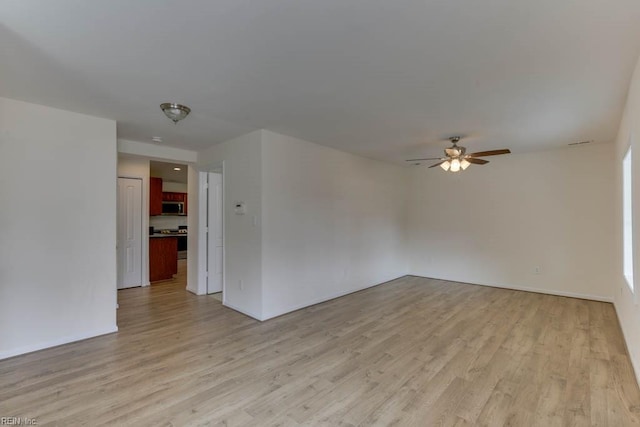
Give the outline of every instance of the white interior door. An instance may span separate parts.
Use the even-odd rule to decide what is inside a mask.
[[[117,233],[118,289],[142,286],[142,183],[141,179],[118,178]]]
[[[223,203],[222,173],[209,172],[208,175],[208,218],[207,225],[208,229],[207,250],[207,293],[214,293],[222,291],[223,277]]]

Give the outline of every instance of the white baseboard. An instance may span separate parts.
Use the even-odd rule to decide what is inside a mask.
[[[622,331],[623,337],[628,355],[631,362],[638,385],[640,385],[640,366],[637,366],[636,361],[629,349],[628,341],[629,342],[627,333],[626,333],[624,324],[621,320],[615,301],[613,303],[616,314],[618,322]]]
[[[199,293],[195,290],[189,287],[184,288],[189,292],[195,295],[202,296],[200,295],[204,295],[206,294]]]
[[[518,286],[494,284],[475,283],[469,282],[464,282],[453,279],[422,276],[421,275],[411,274],[411,276],[419,277],[429,279],[447,281],[459,283],[497,288],[508,289],[528,292],[575,298],[604,302],[613,303],[614,299],[610,297],[562,291]]]
[[[223,306],[224,306],[239,312],[256,320],[262,321],[267,319],[264,319],[260,316],[243,309],[241,309],[233,305],[223,301]]]
[[[350,294],[374,287],[399,279],[407,275],[404,275],[396,277],[372,285],[368,285],[329,295],[330,296],[322,297],[313,301],[288,307],[285,310],[269,314],[264,316],[263,320],[268,320],[277,317],[305,308],[341,297]]]
[[[73,336],[69,336],[49,341],[34,344],[14,349],[7,350],[0,352],[0,360],[28,353],[62,345],[95,337],[117,332],[119,327],[115,326],[113,327],[93,331]]]

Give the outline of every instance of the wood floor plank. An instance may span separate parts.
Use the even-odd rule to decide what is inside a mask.
[[[186,264],[181,260],[177,279],[146,287],[119,291],[118,333],[0,361],[0,415],[36,418],[39,425],[80,425],[341,426],[414,426],[432,425],[463,426],[640,425],[640,394],[612,304],[412,277],[410,276],[261,323],[224,307],[210,296],[195,296],[185,291]]]

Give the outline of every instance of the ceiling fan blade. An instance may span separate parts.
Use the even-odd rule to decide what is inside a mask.
[[[496,150],[494,150],[479,152],[467,154],[469,155],[467,156],[476,157],[491,156],[496,155],[509,154],[512,152],[508,149],[500,149]]]
[[[430,166],[428,167],[431,168],[439,166],[447,160],[444,160],[440,161],[440,162]]]
[[[439,160],[443,160],[440,158],[425,158],[421,159],[412,159],[404,160],[408,162],[418,161],[422,161]]]
[[[489,163],[489,161],[481,159],[471,157],[467,157],[466,160],[471,163],[481,165],[485,165],[483,164]]]

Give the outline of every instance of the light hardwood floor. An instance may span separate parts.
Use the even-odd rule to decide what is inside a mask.
[[[0,415],[36,418],[40,425],[127,425],[328,426],[371,425],[382,426],[483,425],[538,426],[638,425],[640,417],[640,397],[612,304],[408,277],[261,323],[228,309],[211,297],[197,297],[184,291],[182,279],[119,292],[118,333],[0,361]]]

